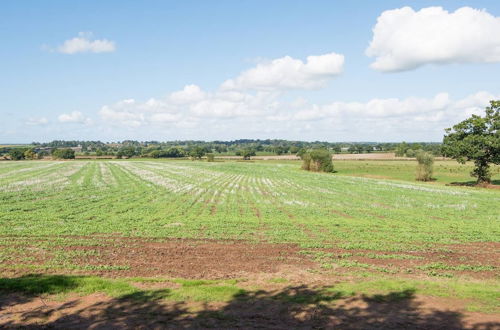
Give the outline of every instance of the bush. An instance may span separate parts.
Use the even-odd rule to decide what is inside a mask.
[[[189,156],[193,157],[192,158],[192,160],[197,159],[201,159],[206,153],[205,149],[200,146],[194,146],[189,152]]]
[[[11,149],[13,150],[9,151],[9,155],[12,161],[13,160],[21,160],[25,158],[24,151],[25,150],[19,149]]]
[[[334,168],[332,160],[331,154],[328,150],[324,149],[316,149],[318,150],[313,150],[308,153],[304,154],[302,157],[303,160],[302,169],[311,171],[320,172],[328,172],[326,173],[334,172]]]
[[[24,151],[24,158],[26,159],[30,159],[32,160],[36,158],[36,154],[33,149],[34,148],[31,148]]]
[[[207,156],[207,161],[210,162],[214,162],[215,160],[214,154],[213,153],[209,153],[205,155]]]
[[[54,149],[52,153],[52,156],[57,159],[74,159],[75,157],[75,151],[69,148],[64,148],[66,149]]]
[[[250,160],[251,156],[255,156],[256,154],[255,150],[250,148],[249,148],[242,150],[240,153],[241,156],[243,156],[243,160]]]
[[[161,156],[161,152],[158,150],[153,150],[155,151],[151,151],[149,154],[150,157],[155,158],[160,158]]]
[[[419,181],[428,181],[432,180],[434,157],[431,153],[429,153],[421,150],[417,152],[416,156],[418,164],[417,167],[416,180]]]
[[[405,156],[406,154],[406,158],[407,157],[411,158],[416,157],[418,151],[416,151],[412,149],[408,149],[406,152]]]
[[[308,171],[310,170],[311,157],[309,153],[305,152],[300,156],[303,162],[301,168]]]

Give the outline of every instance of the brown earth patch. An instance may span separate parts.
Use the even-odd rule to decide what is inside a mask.
[[[244,276],[249,273],[270,272],[279,271],[280,267],[290,266],[298,268],[307,268],[314,267],[315,263],[303,255],[298,253],[301,249],[293,244],[274,244],[261,242],[254,244],[247,242],[232,240],[223,241],[200,239],[168,239],[154,242],[137,238],[108,238],[100,237],[101,241],[107,241],[104,246],[79,246],[76,238],[73,246],[53,247],[67,252],[79,250],[94,250],[98,251],[97,255],[65,260],[78,269],[53,268],[43,269],[47,273],[59,273],[63,270],[67,273],[106,275],[110,277],[149,276],[168,276],[173,277],[215,279]],[[14,259],[4,265],[17,264],[14,269],[1,269],[0,272],[9,274],[9,276],[33,273],[33,269],[28,267],[24,268]],[[36,260],[31,264],[43,264],[48,261],[46,250],[33,251]],[[94,270],[87,266],[109,266],[109,269],[99,270]],[[112,269],[117,266],[125,266],[130,269]],[[83,271],[77,266],[86,267]]]
[[[313,269],[325,274],[331,271],[322,265],[333,265],[335,272],[347,275],[352,271],[370,265],[367,271],[384,272],[383,267],[399,276],[412,277],[427,276],[433,269],[422,267],[438,263],[459,269],[441,269],[439,265],[433,270],[440,274],[452,273],[455,277],[463,275],[469,278],[484,279],[496,278],[500,266],[500,242],[484,242],[448,245],[438,245],[423,251],[388,252],[368,250],[347,250],[339,248],[327,248],[305,249],[293,244],[274,244],[267,242],[265,223],[261,223],[255,234],[255,243],[233,240],[133,238],[101,235],[88,237],[63,237],[70,240],[63,245],[46,245],[53,240],[57,242],[56,237],[48,237],[25,241],[21,245],[17,245],[16,252],[0,265],[0,274],[8,277],[40,272],[46,273],[83,274],[103,275],[109,277],[155,276],[212,279],[247,277],[251,274],[274,274],[286,269],[289,274],[298,270]],[[317,234],[302,224],[294,224],[311,239],[317,239]],[[357,266],[348,262],[358,262],[365,265]],[[481,269],[481,266],[489,266],[493,269]],[[347,262],[343,267],[341,259]]]

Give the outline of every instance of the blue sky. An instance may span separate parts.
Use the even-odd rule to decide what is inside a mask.
[[[4,1],[0,2],[0,111],[3,123],[0,127],[0,143],[16,143],[57,139],[87,139],[109,141],[128,139],[142,140],[272,138],[304,140],[353,141],[441,141],[444,129],[474,113],[480,113],[490,99],[500,98],[500,3],[496,1],[240,1]]]

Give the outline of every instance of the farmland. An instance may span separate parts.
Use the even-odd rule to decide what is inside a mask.
[[[299,162],[292,161],[241,162],[162,161],[142,160],[1,162],[0,170],[0,289],[23,288],[22,281],[33,274],[44,274],[32,278],[39,289],[24,289],[25,294],[94,294],[104,292],[112,299],[126,295],[159,294],[156,300],[191,302],[195,311],[201,303],[231,303],[236,296],[288,304],[299,304],[307,314],[306,304],[313,302],[330,302],[348,297],[372,296],[376,300],[400,301],[414,296],[453,301],[457,310],[467,313],[481,313],[480,319],[497,321],[499,290],[498,282],[500,235],[500,190],[444,185],[469,181],[470,165],[461,165],[448,161],[436,162],[436,183],[414,183],[414,163],[406,161],[335,161],[337,174],[324,174],[301,171]],[[298,286],[315,287],[307,295]],[[500,178],[498,168],[493,168],[495,184]],[[268,296],[258,298],[257,289],[263,289]],[[242,325],[226,319],[227,325]],[[212,312],[223,313],[219,307]]]

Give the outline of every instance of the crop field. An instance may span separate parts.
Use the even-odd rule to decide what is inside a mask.
[[[92,307],[97,293],[106,294],[108,307],[126,304],[124,296],[168,304],[189,303],[185,311],[172,314],[195,316],[200,327],[219,325],[246,327],[241,312],[247,301],[260,301],[264,309],[297,309],[297,315],[282,318],[280,326],[341,324],[339,300],[346,320],[358,320],[357,326],[377,326],[376,315],[364,318],[354,312],[360,305],[390,315],[405,313],[416,317],[403,321],[423,327],[442,322],[454,322],[498,324],[500,289],[498,272],[500,265],[500,190],[448,185],[444,183],[467,183],[470,166],[445,161],[436,163],[436,182],[418,183],[413,182],[414,163],[406,161],[335,161],[337,174],[324,174],[301,171],[298,161],[237,162],[163,161],[142,160],[49,161],[1,162],[0,170],[0,292],[22,292],[26,295],[63,295],[65,300],[75,294],[87,297],[81,299],[82,309]],[[57,300],[46,305],[27,299],[24,303],[35,308],[61,308]],[[455,311],[441,319],[430,311],[452,306]],[[20,312],[11,309],[7,325],[19,325]],[[311,316],[318,312],[310,309],[313,303],[329,321]],[[97,320],[95,313],[87,311],[86,320]],[[198,310],[207,304],[211,307],[202,316]],[[398,329],[398,318],[387,323]],[[498,167],[494,169],[494,180],[499,180]],[[67,319],[60,326],[73,326]],[[459,311],[464,317],[454,319]],[[127,305],[130,310],[140,307]]]

